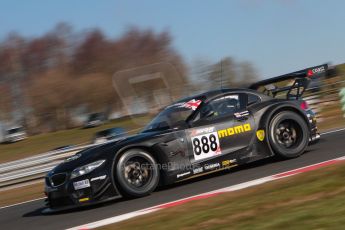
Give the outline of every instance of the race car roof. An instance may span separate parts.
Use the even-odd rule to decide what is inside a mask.
[[[244,92],[258,94],[258,92],[250,89],[242,88],[221,88],[223,89],[219,89],[208,91],[198,94],[184,98],[181,99],[177,101],[177,103],[194,99],[206,100],[217,96],[225,93],[229,93]]]

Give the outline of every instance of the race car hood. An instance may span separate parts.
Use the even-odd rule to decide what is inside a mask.
[[[165,133],[170,132],[168,129],[164,131],[150,132],[141,133],[131,136],[115,141],[107,142],[107,143],[85,149],[68,158],[62,163],[55,167],[51,172],[57,173],[62,172],[71,172],[76,168],[90,163],[98,160],[105,159],[108,161],[112,161],[116,153],[122,148],[126,146],[131,145],[145,141],[149,139],[154,139],[154,137],[159,136]]]

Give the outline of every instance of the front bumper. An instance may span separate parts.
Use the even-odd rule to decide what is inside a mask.
[[[115,199],[121,197],[119,193],[113,184],[110,176],[101,172],[97,173],[92,173],[72,179],[69,179],[69,174],[66,173],[66,181],[62,183],[57,186],[53,186],[52,180],[52,176],[47,176],[45,180],[46,182],[45,191],[46,197],[47,195],[46,204],[47,208],[43,210],[43,213],[48,213],[86,206],[91,204],[95,204]],[[88,186],[84,188],[78,188],[76,189],[73,183],[83,181],[85,181],[88,180]]]

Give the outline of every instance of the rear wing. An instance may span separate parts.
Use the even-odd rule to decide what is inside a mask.
[[[250,89],[256,90],[270,96],[275,97],[279,94],[286,92],[286,98],[291,100],[295,99],[296,100],[300,98],[303,94],[307,88],[311,81],[316,80],[326,75],[328,68],[327,64],[311,67],[306,69],[294,72],[271,78],[261,81],[255,83],[249,86]]]

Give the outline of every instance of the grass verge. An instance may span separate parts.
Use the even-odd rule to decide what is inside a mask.
[[[44,182],[39,182],[41,183],[37,183],[17,188],[1,191],[0,192],[0,207],[14,204],[44,197],[44,192],[43,194],[44,188]]]
[[[345,164],[342,163],[306,173],[235,192],[228,193],[203,200],[194,201],[180,206],[174,207],[133,219],[115,224],[102,227],[101,229],[206,229],[239,229],[244,230],[257,229],[261,230],[274,229],[344,229],[345,221],[345,207],[344,203],[345,197]]]
[[[38,135],[32,136],[27,139],[26,140],[10,144],[0,144],[0,163],[2,163],[27,157],[37,154],[46,152],[60,146],[71,145],[75,145],[84,143],[90,143],[95,133],[104,129],[115,127],[122,127],[128,130],[136,129],[140,127],[148,121],[149,117],[138,117],[134,119],[127,118],[115,120],[98,127],[85,129],[79,128]]]

